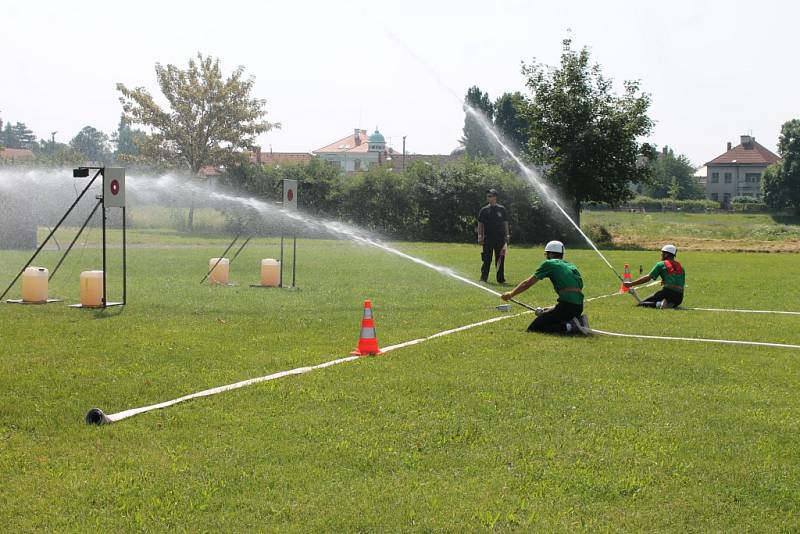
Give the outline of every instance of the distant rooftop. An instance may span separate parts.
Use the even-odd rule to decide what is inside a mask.
[[[28,158],[33,157],[33,152],[29,149],[8,148],[0,148],[0,158],[5,159]]]
[[[754,137],[744,134],[741,138],[741,143],[735,147],[731,147],[731,143],[728,143],[728,150],[724,153],[716,158],[706,163],[706,165],[741,164],[764,165],[769,165],[779,161],[781,158],[763,146],[756,142]]]

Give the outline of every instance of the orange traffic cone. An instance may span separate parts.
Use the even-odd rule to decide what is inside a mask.
[[[372,312],[371,300],[367,298],[364,302],[364,307],[363,316],[361,324],[361,331],[358,343],[357,349],[349,354],[354,355],[377,355],[382,353],[378,345]]]
[[[622,293],[628,293],[629,288],[624,285],[624,282],[631,282],[632,280],[629,265],[624,263],[623,279],[623,283],[621,284],[619,292]]]

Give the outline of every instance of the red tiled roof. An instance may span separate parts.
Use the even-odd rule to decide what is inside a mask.
[[[340,153],[344,152],[353,153],[364,153],[368,152],[368,138],[366,130],[360,130],[359,141],[358,143],[355,137],[355,132],[349,136],[314,151],[314,153]]]
[[[302,152],[262,152],[256,151],[249,154],[250,162],[255,164],[270,165],[275,165],[283,163],[307,163],[313,158],[313,154]]]
[[[0,148],[0,158],[12,159],[15,158],[24,158],[33,157],[33,152],[29,149],[7,148]]]
[[[781,158],[754,140],[750,143],[746,144],[741,144],[735,147],[705,164],[707,165],[719,164],[754,164],[767,165],[775,163]]]
[[[204,177],[219,176],[223,174],[221,170],[215,166],[210,165],[206,166],[202,166],[198,172],[199,175]]]

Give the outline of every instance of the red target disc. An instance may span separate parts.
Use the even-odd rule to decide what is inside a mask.
[[[111,181],[110,186],[110,190],[112,194],[112,195],[116,195],[119,193],[120,187],[119,183],[116,179]]]

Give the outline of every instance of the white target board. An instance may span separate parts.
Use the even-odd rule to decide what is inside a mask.
[[[297,210],[298,207],[297,202],[297,197],[298,181],[291,179],[283,179],[283,208],[289,210]]]
[[[125,168],[108,167],[104,169],[103,180],[103,197],[105,207],[125,207]]]

